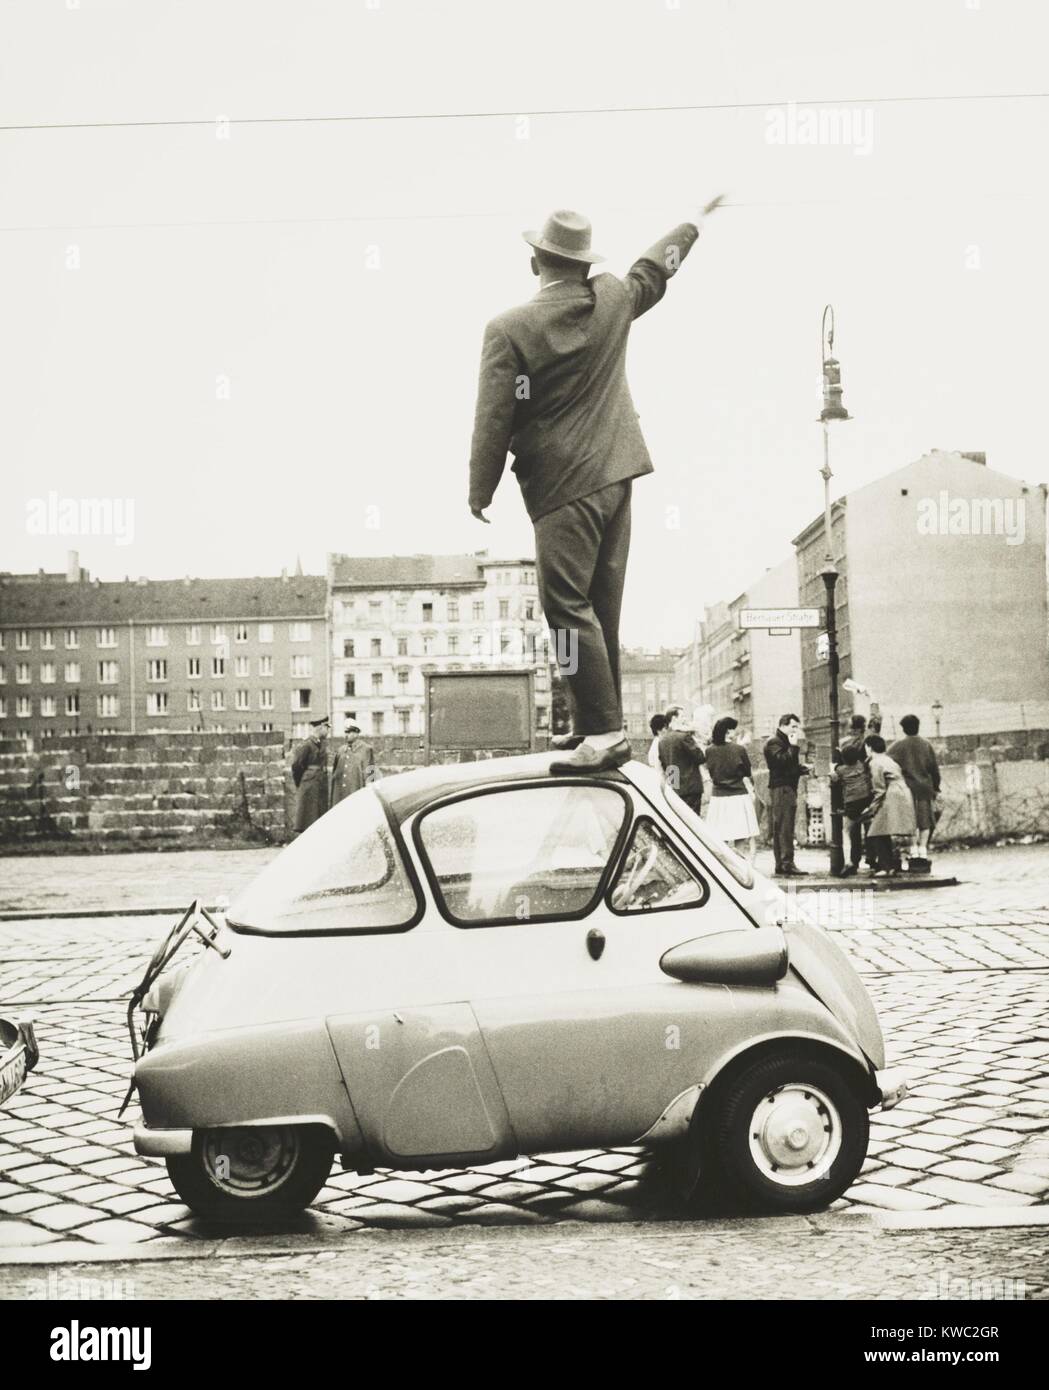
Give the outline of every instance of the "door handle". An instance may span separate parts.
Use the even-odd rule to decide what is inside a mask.
[[[591,958],[596,961],[601,957],[605,948],[606,940],[604,933],[596,927],[589,930],[586,937],[587,950]]]

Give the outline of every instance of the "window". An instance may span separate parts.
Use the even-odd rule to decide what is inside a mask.
[[[238,677],[244,678],[250,676],[250,660],[249,656],[239,655],[234,658],[234,674]]]
[[[469,797],[426,813],[417,824],[416,837],[445,915],[460,924],[519,922],[584,916],[594,904],[628,811],[625,798],[611,787],[561,786],[515,789]]]
[[[189,657],[187,660],[187,678],[192,679],[198,679],[201,675],[201,658],[197,657]]]
[[[106,660],[98,663],[98,682],[101,684],[113,684],[119,682],[119,662],[111,660]]]
[[[344,677],[344,696],[353,697],[356,695],[355,682],[355,675],[349,674]]]
[[[433,602],[422,602],[422,618],[423,622],[433,622]]]
[[[446,616],[449,623],[459,622],[459,605],[458,600],[449,599],[447,602],[447,609]]]
[[[500,633],[500,654],[506,654],[510,651],[511,645],[511,634],[507,633]]]
[[[292,655],[290,659],[290,673],[292,677],[309,677],[312,673],[312,668],[311,656],[304,654],[299,655]]]
[[[260,730],[264,732],[272,732],[274,729],[274,724],[271,722],[263,721],[260,725]]]
[[[21,718],[29,718],[31,714],[31,701],[29,697],[25,696],[17,697],[16,706],[16,717]]]
[[[752,888],[754,884],[753,872],[749,862],[711,832],[702,819],[686,804],[669,784],[665,783],[662,789],[667,802],[678,819],[684,823],[700,841],[706,850],[745,888]]]
[[[524,569],[522,572],[522,583],[529,585],[534,585],[536,581],[535,571],[531,569]]]
[[[40,713],[41,717],[50,718],[55,716],[56,712],[56,701],[54,696],[43,696],[40,701]]]
[[[168,664],[166,659],[152,659],[147,664],[147,679],[151,682],[162,682],[167,680],[168,676]]]
[[[40,668],[40,679],[41,683],[55,683],[56,679],[56,666],[54,662],[43,662]]]
[[[389,830],[382,805],[373,790],[367,788],[335,805],[313,828],[313,833],[291,843],[236,899],[226,914],[229,925],[265,932],[325,931],[338,932],[372,932],[410,927],[421,909],[396,845]]]
[[[97,715],[101,717],[118,717],[120,712],[120,703],[119,696],[111,694],[102,694],[97,697]]]
[[[398,637],[397,642],[397,656],[408,656],[408,641],[406,637]]]
[[[192,712],[201,710],[201,694],[199,690],[190,690],[187,695],[187,710]]]
[[[6,666],[0,663],[0,684],[5,684],[7,680],[6,670]]]
[[[306,642],[311,640],[312,631],[310,622],[293,622],[290,626],[290,640],[294,642]]]
[[[212,678],[220,678],[225,676],[226,672],[226,659],[222,656],[213,656],[211,660],[211,674]]]
[[[212,625],[210,629],[210,640],[212,645],[223,645],[228,641],[225,627],[222,625]]]
[[[147,628],[146,641],[146,646],[164,646],[168,645],[168,632],[166,627],[160,626],[151,626]]]
[[[354,639],[344,639],[343,644],[343,657],[347,659],[351,659],[355,658]]]
[[[67,716],[78,717],[80,714],[80,696],[79,692],[73,692],[65,695],[65,713]]]
[[[400,599],[395,602],[395,619],[402,622],[407,620],[408,612],[408,605],[406,600]]]
[[[383,690],[383,680],[382,673],[375,672],[371,676],[371,693],[374,695],[381,695]]]
[[[370,653],[372,657],[380,657],[382,654],[382,649],[381,638],[372,638],[370,641]]]
[[[311,690],[308,688],[296,688],[291,691],[291,708],[293,712],[305,712],[310,709],[311,697]]]
[[[448,642],[448,652],[450,655],[454,655],[458,653],[459,647],[458,645],[459,641],[457,634],[452,633],[448,635],[447,644]]]
[[[116,630],[111,627],[103,627],[96,630],[96,646],[100,648],[111,648],[116,646]]]
[[[146,710],[147,716],[167,716],[169,712],[169,696],[167,692],[148,692],[146,700]]]
[[[409,671],[405,669],[401,669],[397,671],[397,683],[400,690],[405,691],[408,689],[409,679]]]
[[[199,645],[201,642],[201,627],[198,625],[191,625],[187,628],[186,635],[186,645]]]
[[[398,712],[399,730],[402,733],[408,733],[410,730],[410,711],[406,710],[402,710]]]
[[[248,625],[244,623],[238,623],[234,625],[234,641],[237,643],[246,643],[248,640]]]
[[[226,709],[225,696],[225,692],[222,690],[215,690],[211,692],[210,704],[213,712],[222,712]]]
[[[274,691],[268,688],[260,690],[259,695],[259,706],[260,710],[269,710],[274,708]]]
[[[0,696],[0,719],[6,719],[7,715],[7,701],[6,697]]]
[[[28,630],[19,630],[16,634],[15,646],[16,650],[25,651],[30,650],[30,634]]]
[[[474,621],[483,621],[485,614],[484,607],[484,600],[475,600],[472,605],[472,613]]]
[[[535,600],[527,599],[524,605],[524,614],[526,620],[535,620],[536,616],[536,604]]]
[[[258,674],[261,676],[273,676],[273,656],[268,654],[259,657],[258,664]]]
[[[473,634],[471,645],[471,654],[476,657],[483,656],[484,638],[484,634]]]
[[[235,708],[239,711],[246,711],[250,709],[250,698],[248,689],[238,689],[235,693]]]
[[[81,666],[79,662],[66,662],[64,668],[64,679],[66,683],[75,684],[79,684],[81,680]]]
[[[610,905],[615,912],[633,913],[665,910],[703,905],[707,895],[706,886],[694,876],[654,822],[642,817],[636,824],[628,850],[611,892]]]
[[[258,629],[258,639],[260,643],[272,643],[274,639],[274,628],[272,623],[260,623]]]
[[[382,612],[382,602],[378,599],[371,599],[368,604],[369,614],[371,618],[376,619],[380,617]]]
[[[510,614],[509,609],[510,607],[509,600],[503,599],[499,599],[499,619],[504,621],[509,619]]]
[[[77,629],[66,629],[64,639],[66,649],[75,649],[79,647],[79,634]]]
[[[380,736],[383,732],[384,717],[382,711],[373,711],[372,716],[372,733]]]
[[[425,634],[423,638],[423,655],[429,656],[433,654],[433,644],[434,640],[432,634]]]
[[[55,644],[53,630],[46,629],[41,631],[40,642],[41,649],[48,650],[54,650]]]

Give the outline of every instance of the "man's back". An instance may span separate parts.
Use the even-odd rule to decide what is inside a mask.
[[[940,776],[935,752],[931,744],[919,734],[905,736],[892,744],[888,750],[888,755],[902,768],[909,787],[916,796],[930,799],[939,789]]]
[[[501,475],[510,449],[526,505],[532,520],[614,483],[653,471],[625,376],[625,354],[631,323],[663,297],[667,281],[699,234],[694,224],[684,223],[644,254],[623,280],[606,273],[584,280],[563,280],[544,287],[535,298],[496,317],[486,327],[471,459],[471,506],[487,507]]]
[[[703,779],[700,769],[705,760],[705,755],[691,732],[686,730],[668,730],[661,735],[659,741],[659,759],[664,770],[675,789],[683,796],[703,796]]]

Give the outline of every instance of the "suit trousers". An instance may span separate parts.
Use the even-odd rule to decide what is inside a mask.
[[[566,679],[574,708],[573,732],[584,735],[623,729],[619,647],[619,626],[630,536],[632,482],[628,479],[608,486],[547,513],[534,521],[540,599],[561,672]]]
[[[774,854],[775,868],[777,872],[794,865],[794,837],[797,800],[797,790],[784,786],[772,787],[769,792],[770,806],[770,819]]]

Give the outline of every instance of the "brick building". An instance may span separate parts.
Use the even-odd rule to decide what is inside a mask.
[[[310,721],[329,710],[324,578],[318,576],[124,581],[93,581],[72,552],[66,575],[0,576],[0,738],[47,739],[60,735],[175,731],[281,732],[287,737],[303,737]]]
[[[551,697],[549,653],[545,622],[540,608],[534,559],[496,560],[481,552],[475,554],[371,557],[329,556],[332,708],[336,735],[340,733],[348,716],[357,720],[365,734],[423,734],[426,672],[531,666],[535,671],[537,729],[549,730]]]

